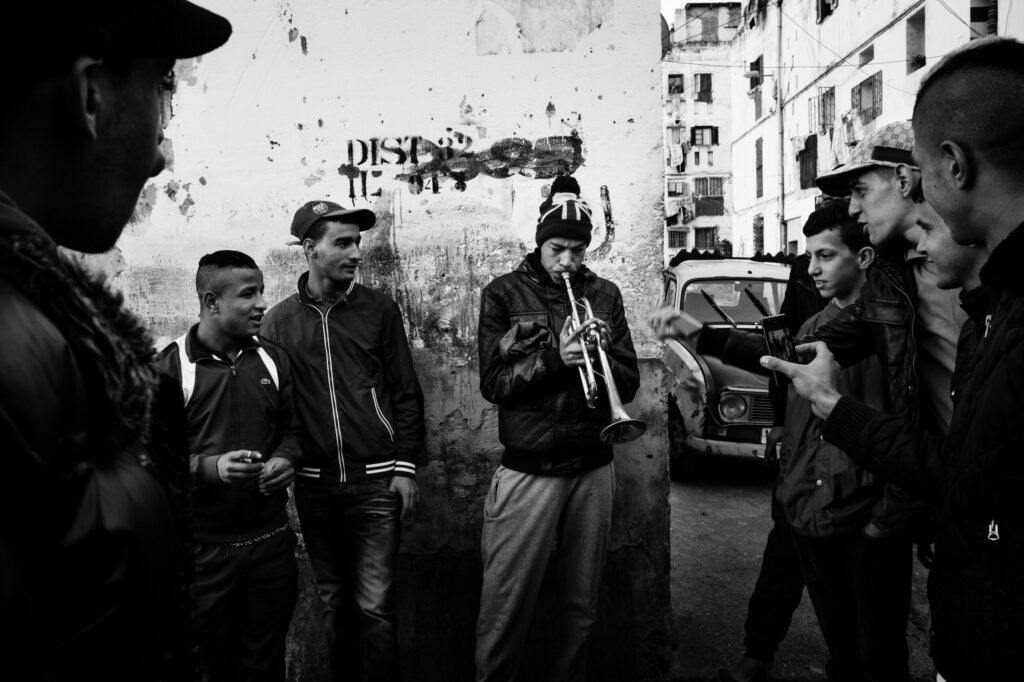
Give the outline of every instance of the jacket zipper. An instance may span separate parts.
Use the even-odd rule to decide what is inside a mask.
[[[919,387],[918,385],[919,381],[916,371],[916,339],[915,335],[916,321],[916,308],[913,301],[907,292],[902,288],[898,282],[894,280],[894,286],[904,297],[909,307],[911,319],[911,323],[908,331],[911,366],[914,367],[913,379],[914,383],[911,387],[911,393],[909,397],[913,405],[912,421],[916,427],[920,420],[920,406],[918,398]],[[915,277],[912,272],[910,277]],[[908,400],[908,408],[911,407]]]
[[[333,426],[336,438],[336,449],[339,468],[339,482],[346,483],[346,469],[343,454],[343,439],[340,421],[340,416],[337,404],[328,322],[328,316],[333,307],[329,307],[326,312],[311,304],[305,304],[320,315],[325,356],[325,366],[329,391]]]
[[[393,429],[380,408],[376,393],[375,388],[371,386],[371,395],[375,410],[378,417],[386,429],[392,442],[395,440]]]
[[[998,632],[1005,635],[1012,627],[1011,617],[1012,601],[1007,589],[1007,576],[1004,569],[1002,541],[999,525],[996,519],[991,519],[988,525],[986,539],[991,549],[991,558],[994,565],[992,571],[995,603],[994,608],[995,625]]]

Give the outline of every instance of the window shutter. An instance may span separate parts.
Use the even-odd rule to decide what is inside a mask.
[[[875,117],[881,115],[882,109],[882,93],[883,89],[882,85],[882,72],[880,71],[873,76],[872,85],[874,92],[874,101]]]
[[[719,143],[718,131],[718,127],[711,127],[711,145],[718,145]]]
[[[860,90],[860,85],[857,85],[852,88],[851,93],[851,109],[859,115],[861,113]]]
[[[691,146],[695,146],[696,144],[696,128],[691,128],[690,133],[690,142]]]

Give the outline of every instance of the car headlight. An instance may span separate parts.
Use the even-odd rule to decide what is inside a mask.
[[[741,418],[747,413],[748,407],[746,399],[737,395],[731,394],[722,397],[719,402],[719,411],[723,419],[727,421],[735,421]]]

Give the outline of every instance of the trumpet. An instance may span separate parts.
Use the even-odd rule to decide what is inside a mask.
[[[640,437],[646,432],[647,426],[643,421],[630,418],[623,407],[605,350],[606,341],[588,300],[584,297],[576,298],[570,284],[570,273],[561,273],[569,297],[572,322],[572,334],[570,338],[579,336],[583,354],[583,366],[578,368],[581,382],[588,407],[595,408],[598,395],[598,387],[596,378],[599,374],[594,370],[593,361],[586,349],[587,344],[594,344],[601,368],[601,373],[606,385],[612,420],[600,433],[600,441],[610,444],[626,443]],[[585,321],[581,322],[577,308],[583,306]]]

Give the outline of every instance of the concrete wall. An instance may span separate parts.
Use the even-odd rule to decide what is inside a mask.
[[[323,198],[376,210],[379,226],[364,236],[363,283],[390,291],[403,309],[427,403],[429,465],[418,475],[425,504],[402,541],[401,609],[403,664],[415,680],[471,680],[473,635],[480,580],[479,537],[482,498],[500,455],[495,408],[479,398],[475,330],[480,287],[512,267],[532,248],[537,206],[555,171],[572,170],[595,210],[596,228],[589,265],[621,286],[641,356],[658,352],[641,320],[661,285],[662,167],[658,9],[654,0],[477,0],[310,0],[286,2],[203,0],[232,20],[236,32],[225,49],[178,65],[180,81],[168,134],[169,169],[146,187],[132,223],[106,266],[122,269],[116,281],[162,343],[180,334],[198,315],[191,283],[199,256],[214,249],[235,248],[252,254],[265,272],[271,303],[289,294],[303,265],[298,249],[286,246],[291,213],[306,200]],[[644,387],[635,406],[652,425],[648,437],[618,452],[619,499],[602,610],[592,649],[595,680],[659,680],[667,664],[668,562],[667,486],[660,368],[644,363]],[[290,643],[291,678],[319,679],[324,660],[317,604],[307,573]],[[542,608],[529,660],[534,667],[546,651],[547,615]]]

